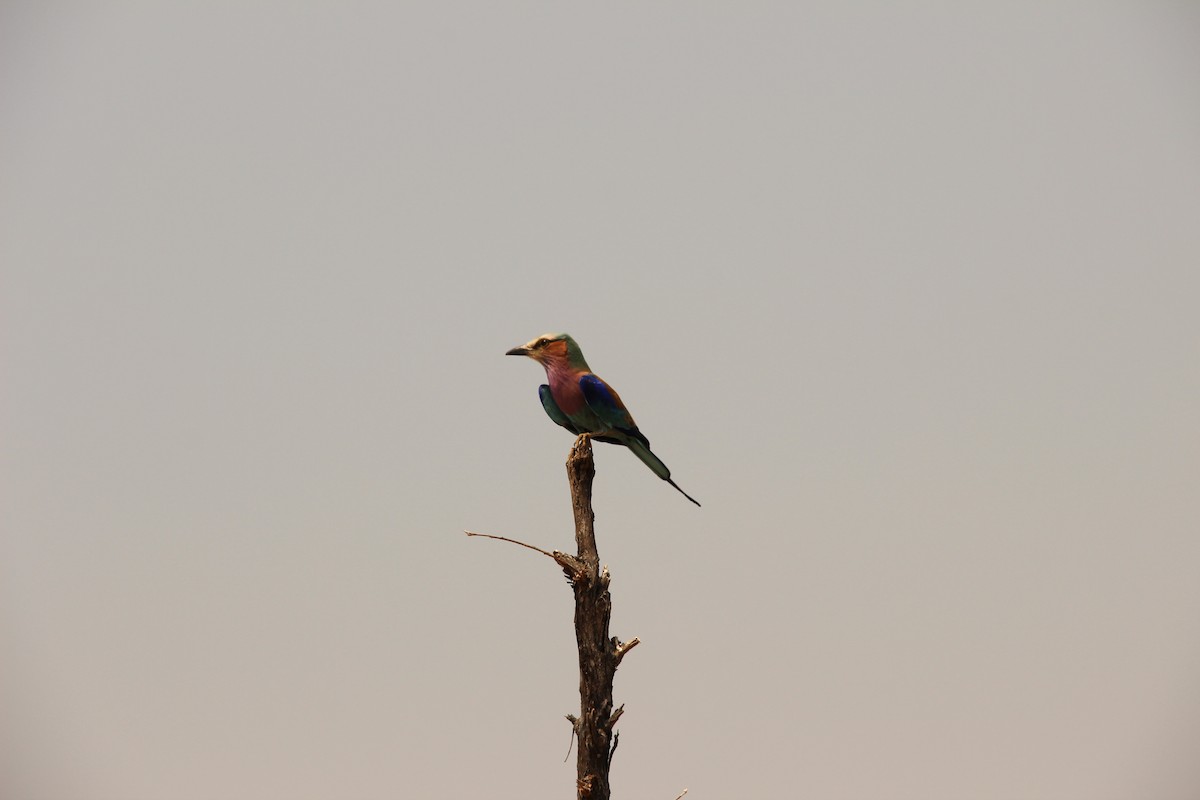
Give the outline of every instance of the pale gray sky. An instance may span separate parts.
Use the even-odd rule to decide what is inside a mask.
[[[999,3],[5,3],[0,15],[0,791],[5,800],[345,800],[571,797],[567,714],[578,704],[570,592],[550,561],[514,546],[462,537],[464,527],[562,548],[572,543],[564,463],[571,441],[538,407],[539,368],[502,353],[542,331],[568,330],[625,401],[698,510],[621,449],[598,445],[595,505],[601,554],[614,573],[614,633],[644,640],[619,671],[615,697],[627,707],[612,779],[618,796],[851,800],[1192,800],[1200,782],[1200,12],[1189,2]]]

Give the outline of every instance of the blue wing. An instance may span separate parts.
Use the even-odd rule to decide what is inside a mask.
[[[672,480],[670,471],[664,463],[651,452],[648,439],[640,432],[617,393],[600,378],[590,373],[579,378],[579,385],[589,410],[605,424],[623,436],[625,440],[608,436],[597,438],[626,446],[659,477],[667,482],[692,502],[699,506],[698,502],[684,491]],[[560,415],[562,411],[555,406]]]
[[[589,408],[608,426],[640,441],[649,448],[649,442],[639,431],[632,417],[625,407],[618,394],[599,377],[589,373],[582,376],[579,380],[579,385]]]

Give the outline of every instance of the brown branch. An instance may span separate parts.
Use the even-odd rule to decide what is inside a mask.
[[[615,651],[614,656],[618,665],[627,653],[640,643],[640,639],[636,636],[624,644],[614,638]]]
[[[686,788],[673,800],[680,800],[688,793],[688,789]]]
[[[591,495],[592,483],[595,473],[590,437],[585,434],[577,438],[567,460],[567,470],[571,490],[578,556],[595,576],[599,568],[599,560],[594,532],[594,513],[591,506]]]
[[[623,657],[641,641],[636,637],[625,643],[609,635],[611,612],[610,573],[607,567],[601,567],[595,539],[592,485],[595,473],[590,437],[585,434],[577,438],[566,463],[572,501],[578,555],[546,550],[508,537],[464,531],[468,537],[482,537],[515,544],[548,556],[562,567],[573,589],[575,600],[574,620],[579,662],[581,711],[579,716],[565,715],[572,726],[572,741],[567,751],[577,741],[577,800],[610,800],[609,774],[612,755],[619,741],[619,735],[613,728],[624,713],[624,705],[614,709],[613,682],[616,670]]]
[[[564,764],[569,759],[575,739],[577,735],[576,724],[578,720],[574,715],[567,714],[569,715],[565,715],[567,720],[571,722],[572,726],[568,750],[563,762]]]
[[[577,800],[610,800],[609,768],[617,739],[612,728],[624,709],[613,709],[613,680],[619,661],[618,652],[619,640],[609,635],[609,624],[611,615],[610,574],[607,567],[601,568],[594,532],[594,515],[591,504],[592,484],[595,473],[590,439],[585,434],[576,440],[566,463],[571,493],[580,571],[573,582],[576,603],[575,624],[580,670],[581,713],[575,725],[577,736]]]
[[[522,542],[517,540],[502,536],[480,533],[469,531],[463,531],[469,537],[479,537],[512,543],[538,552],[557,561],[556,554],[545,550],[539,547]]]
[[[479,537],[512,543],[540,553],[554,560],[564,571],[569,582],[574,583],[583,568],[576,557],[557,550],[550,552],[539,547],[506,537],[468,531],[463,532],[469,537]]]

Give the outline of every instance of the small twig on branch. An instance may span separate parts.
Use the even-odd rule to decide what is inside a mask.
[[[623,714],[625,710],[624,703],[611,714],[607,722],[607,726],[609,729],[613,728],[619,719]],[[615,744],[613,749],[615,750]]]
[[[609,760],[610,764],[619,744],[619,731],[614,732],[612,745],[611,749],[609,753]]]
[[[618,666],[626,654],[640,643],[640,639],[636,636],[624,644],[616,644],[615,651],[615,658]]]
[[[528,544],[517,540],[502,536],[480,533],[469,531],[463,531],[469,537],[479,537],[508,542],[536,551],[556,561],[559,561],[555,554],[533,545]]]
[[[570,722],[572,727],[568,751],[564,759],[564,764],[568,760],[571,753],[572,747],[577,734],[576,725],[578,721],[578,718],[568,713],[565,718]]]
[[[674,799],[676,800],[680,800],[688,793],[688,789],[686,788]]]
[[[564,571],[569,582],[573,584],[580,574],[582,567],[578,559],[574,556],[556,550],[552,552],[508,537],[467,531],[463,532],[469,537],[479,537],[512,543],[540,553],[554,560]]]

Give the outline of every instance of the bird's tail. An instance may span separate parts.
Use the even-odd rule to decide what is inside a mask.
[[[699,507],[699,503],[678,486],[671,478],[669,468],[656,456],[652,453],[648,446],[636,439],[627,440],[627,447],[660,478],[668,483],[688,499]]]

